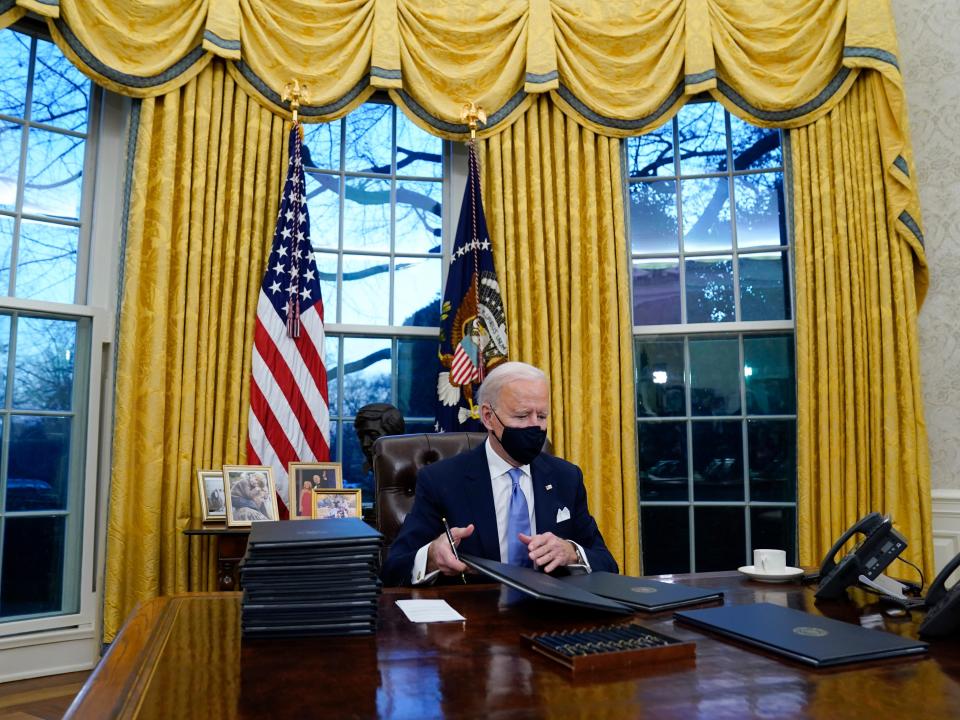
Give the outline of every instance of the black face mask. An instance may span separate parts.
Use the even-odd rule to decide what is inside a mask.
[[[495,411],[493,412],[503,427],[501,435],[498,439],[508,455],[521,465],[527,465],[539,455],[546,440],[547,433],[537,425],[525,427],[509,427],[504,424]]]

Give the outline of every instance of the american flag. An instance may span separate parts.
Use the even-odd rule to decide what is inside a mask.
[[[329,461],[329,419],[327,377],[324,361],[324,313],[317,268],[309,238],[309,224],[299,125],[295,124],[290,133],[288,170],[267,268],[260,288],[254,337],[248,428],[247,463],[272,465],[280,499],[286,504],[288,497],[287,465],[293,461]]]

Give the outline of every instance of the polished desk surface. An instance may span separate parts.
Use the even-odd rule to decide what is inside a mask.
[[[671,611],[622,617],[531,600],[517,600],[514,592],[495,584],[421,589],[389,589],[381,596],[379,628],[376,636],[240,640],[240,593],[193,594],[159,598],[137,609],[68,711],[67,718],[286,718],[389,717],[393,718],[668,717],[956,718],[960,716],[960,638],[933,641],[928,656],[818,670],[674,625]],[[679,639],[696,641],[696,663],[577,674],[523,646],[520,633],[635,621]],[[728,603],[772,602],[914,638],[923,613],[898,618],[885,615],[873,596],[854,588],[847,600],[814,603],[813,587],[760,584],[732,572],[673,577],[684,584],[724,590]],[[411,624],[394,604],[396,599],[444,597],[467,621],[438,624]]]

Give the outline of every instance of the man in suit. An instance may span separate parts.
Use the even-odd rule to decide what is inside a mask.
[[[385,561],[382,576],[387,585],[418,584],[432,581],[439,575],[458,576],[468,568],[455,557],[443,527],[443,517],[449,522],[453,539],[461,552],[512,564],[541,568],[548,573],[563,567],[572,572],[619,571],[588,509],[581,469],[564,460],[539,453],[545,443],[550,391],[544,372],[526,363],[510,362],[496,367],[484,380],[477,399],[488,438],[480,447],[422,468],[418,474],[415,501]]]

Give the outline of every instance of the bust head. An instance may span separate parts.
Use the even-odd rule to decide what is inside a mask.
[[[359,408],[354,424],[355,430],[362,450],[365,456],[364,471],[368,473],[372,466],[372,448],[376,439],[385,435],[403,434],[405,430],[405,424],[402,414],[395,406],[385,403],[372,403]]]

